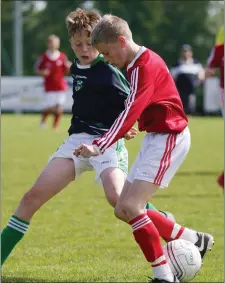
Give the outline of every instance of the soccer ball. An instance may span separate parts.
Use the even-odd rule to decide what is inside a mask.
[[[191,280],[196,276],[200,269],[202,264],[202,261],[200,253],[196,246],[190,242],[182,239],[178,239],[167,243],[164,248],[165,255],[168,263],[172,271],[176,276],[180,282],[186,282]]]

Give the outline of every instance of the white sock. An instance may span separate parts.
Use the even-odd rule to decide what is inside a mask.
[[[169,263],[165,263],[165,264],[155,267],[152,267],[153,269],[154,278],[168,280],[166,281],[173,282],[174,282],[174,275],[171,270],[168,264]]]
[[[40,123],[40,128],[46,128],[46,123]]]
[[[194,244],[198,241],[198,239],[197,232],[188,228],[185,228],[183,232],[179,238],[179,239],[183,239],[189,241]]]

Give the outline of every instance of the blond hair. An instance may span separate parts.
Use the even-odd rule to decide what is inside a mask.
[[[101,20],[94,28],[92,32],[91,38],[92,40],[92,45],[95,45],[100,42],[108,43],[111,42],[115,42],[118,38],[119,36],[123,36],[129,40],[133,39],[132,38],[132,34],[131,31],[127,22],[121,18],[118,17],[113,15],[108,14],[103,16]]]
[[[88,11],[79,8],[69,14],[66,18],[66,24],[68,32],[68,34],[70,38],[73,37],[75,33],[80,32],[83,30],[84,30],[88,32],[88,36],[90,36],[91,33],[94,26],[101,20],[101,15],[94,11]]]
[[[52,34],[48,36],[48,40],[58,40],[56,41],[60,42],[60,38],[54,34]]]

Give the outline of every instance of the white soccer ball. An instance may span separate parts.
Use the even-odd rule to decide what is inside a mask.
[[[186,282],[191,280],[196,276],[200,269],[202,264],[202,261],[200,253],[196,246],[190,242],[182,239],[178,239],[167,243],[164,247],[164,250],[167,261],[172,271],[176,276],[180,282]]]

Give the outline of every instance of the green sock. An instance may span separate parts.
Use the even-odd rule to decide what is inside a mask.
[[[146,209],[158,211],[157,209],[152,203],[148,202],[146,205],[145,209],[146,207]]]
[[[163,216],[167,217],[167,214],[163,211],[157,209],[152,203],[149,202],[147,203],[145,208],[151,210],[157,211],[161,213]]]
[[[16,245],[22,238],[26,232],[29,226],[29,222],[24,221],[15,216],[12,216],[9,221],[8,224],[3,230],[1,234],[1,267],[5,261]]]

